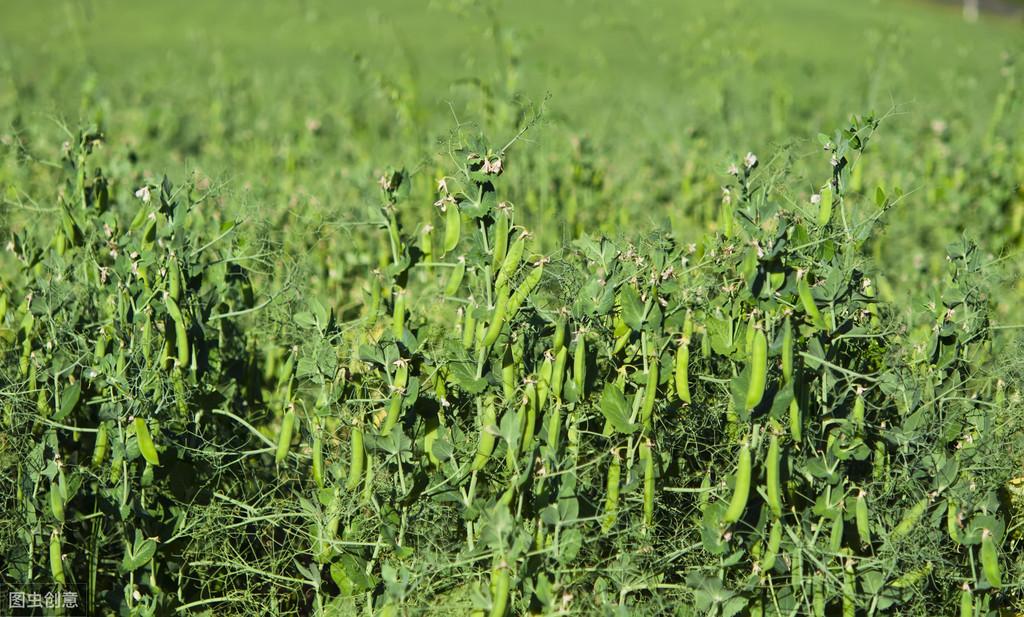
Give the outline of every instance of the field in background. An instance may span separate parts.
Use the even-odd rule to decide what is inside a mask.
[[[967,602],[976,615],[1019,607],[1024,577],[1020,505],[1024,299],[1024,112],[1020,80],[1024,22],[993,14],[965,24],[958,7],[922,2],[699,1],[431,2],[12,2],[0,22],[0,404],[7,433],[0,443],[2,588],[75,589],[92,610],[174,615],[176,611],[422,614],[431,612],[631,614],[714,613],[947,614]],[[768,468],[782,460],[781,497],[772,496]],[[877,499],[861,521],[863,495]]]

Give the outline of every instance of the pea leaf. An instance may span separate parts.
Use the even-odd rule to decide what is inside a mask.
[[[615,384],[609,384],[604,390],[601,397],[600,406],[600,410],[616,432],[627,434],[631,434],[636,430],[637,426],[629,422],[629,411],[627,402],[621,390]]]

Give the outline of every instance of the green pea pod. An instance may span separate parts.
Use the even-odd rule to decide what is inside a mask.
[[[654,458],[651,449],[651,444],[649,440],[643,440],[640,445],[640,457],[644,467],[643,521],[645,529],[650,529],[653,525],[654,501],[655,495]]]
[[[92,458],[92,464],[95,468],[101,465],[105,458],[109,445],[109,441],[108,428],[106,422],[101,422],[98,427]]]
[[[820,197],[819,208],[817,216],[817,225],[824,227],[829,223],[832,215],[833,195],[831,187],[830,186],[823,189],[818,197]]]
[[[288,454],[291,444],[292,436],[296,419],[296,415],[293,409],[289,409],[285,414],[283,418],[276,451],[275,461],[279,466],[284,462]]]
[[[834,554],[839,552],[841,546],[844,530],[844,520],[842,514],[840,513],[833,519],[830,534],[829,545],[830,551]]]
[[[793,372],[794,349],[793,348],[794,343],[791,323],[789,317],[784,321],[783,330],[782,363],[782,371],[786,382],[791,381]]]
[[[429,225],[425,225],[420,230],[419,243],[419,247],[423,255],[424,261],[431,261],[433,258],[433,228]]]
[[[824,575],[819,571],[813,574],[812,581],[812,613],[814,617],[825,617],[825,609],[826,601],[824,585]]]
[[[557,400],[561,400],[562,391],[568,354],[567,347],[563,347],[557,351],[552,370],[550,386],[550,396],[552,396]]]
[[[860,490],[855,500],[855,520],[859,538],[862,546],[866,547],[871,545],[871,537],[868,506],[865,491]]]
[[[853,566],[853,559],[848,559],[844,568],[844,572],[842,594],[842,605],[843,617],[856,617],[856,594],[855,590],[856,580],[856,575]]]
[[[763,331],[757,330],[753,338],[751,353],[751,374],[746,399],[746,406],[748,410],[755,409],[763,397],[767,380],[767,340]]]
[[[176,258],[170,256],[169,261],[170,263],[167,270],[167,278],[168,294],[173,301],[180,302],[182,289],[181,284],[181,275],[178,263]]]
[[[979,552],[979,556],[982,566],[983,573],[986,580],[992,588],[997,588],[1001,587],[1001,571],[998,558],[998,554],[993,535],[989,529],[983,529],[981,545]]]
[[[659,375],[659,363],[657,357],[652,356],[649,365],[647,376],[647,382],[644,389],[644,396],[641,409],[641,423],[645,431],[649,431],[652,429],[653,415],[653,411],[656,400]]]
[[[509,568],[507,564],[501,563],[496,566],[492,571],[491,576],[491,590],[492,602],[489,617],[504,617],[506,613],[509,596],[510,586],[510,579]]]
[[[496,341],[506,320],[506,311],[509,299],[509,291],[507,286],[503,286],[497,289],[497,297],[493,314],[485,335],[483,341],[483,345],[484,349],[489,349]]]
[[[769,537],[766,549],[761,560],[761,568],[763,572],[770,572],[775,564],[782,537],[782,529],[783,523],[779,518],[773,521],[769,534]]]
[[[959,617],[973,617],[974,599],[969,584],[965,582],[962,587],[960,597],[960,604]]]
[[[350,454],[351,458],[349,468],[348,477],[346,483],[346,490],[353,491],[357,489],[362,479],[363,475],[364,466],[366,462],[363,434],[362,430],[358,427],[352,426],[350,433]]]
[[[61,493],[60,487],[56,484],[51,484],[49,495],[52,514],[56,520],[62,523],[65,521],[65,514],[64,499]]]
[[[496,275],[495,284],[495,288],[507,284],[510,278],[516,271],[524,255],[526,242],[528,235],[524,232],[512,243],[503,259]]]
[[[512,295],[509,300],[508,307],[506,311],[508,320],[512,320],[517,315],[518,311],[529,295],[539,283],[543,274],[543,264],[539,264],[530,271],[523,280],[521,284]]]
[[[480,435],[477,449],[471,469],[474,471],[479,471],[485,466],[490,459],[495,447],[496,439],[497,422],[495,405],[493,400],[489,400],[483,404],[480,425]]]
[[[738,522],[745,510],[749,495],[752,469],[751,468],[751,456],[749,444],[744,443],[741,447],[738,459],[738,464],[733,494],[726,511],[721,519],[724,524],[729,525]]]
[[[929,503],[928,497],[920,500],[905,512],[901,520],[890,534],[890,540],[894,542],[899,541],[912,531],[926,511]]]
[[[517,373],[516,368],[516,364],[513,358],[510,346],[506,345],[501,359],[502,391],[503,395],[506,401],[511,401],[515,395],[516,381]]]
[[[606,489],[605,512],[602,524],[602,530],[606,533],[614,526],[617,516],[617,509],[619,498],[620,489],[621,467],[620,457],[617,450],[612,450],[612,457],[607,476]]]
[[[574,354],[574,364],[573,379],[580,399],[584,399],[584,390],[586,379],[586,370],[587,352],[585,336],[584,332],[580,331],[577,334],[576,348]]]
[[[564,316],[560,316],[556,321],[553,337],[552,349],[556,353],[562,349],[565,343],[566,331],[566,320]]]
[[[492,262],[491,266],[493,271],[499,269],[506,256],[508,248],[509,230],[510,223],[507,215],[503,208],[499,208],[495,217]]]
[[[691,403],[691,396],[688,377],[689,351],[687,341],[684,337],[684,341],[680,343],[677,349],[675,357],[675,380],[676,392],[682,402]]]
[[[790,436],[796,444],[800,444],[802,437],[802,420],[799,405],[795,396],[790,402],[789,409],[789,416]]]
[[[532,448],[535,437],[538,409],[538,403],[535,385],[531,382],[526,385],[523,404],[526,405],[526,420],[523,433],[522,446],[522,453],[526,453]]]
[[[175,301],[170,296],[166,296],[165,303],[168,314],[174,324],[175,332],[175,342],[177,354],[176,358],[178,367],[182,369],[188,368],[191,356],[189,346],[188,333],[186,323],[183,314]]]
[[[66,584],[62,561],[62,549],[60,536],[55,528],[51,535],[49,546],[49,557],[51,574],[55,582],[62,586]]]
[[[445,289],[445,296],[455,296],[458,292],[464,277],[466,268],[466,261],[465,256],[459,256],[459,257],[455,266],[452,270]]]
[[[544,409],[549,395],[551,379],[554,369],[552,357],[546,351],[545,357],[538,374],[537,390],[538,398],[538,408]]]
[[[782,513],[780,471],[780,449],[778,436],[772,432],[766,463],[766,492],[767,502],[771,511],[777,519]]]
[[[472,348],[475,337],[477,323],[474,311],[475,306],[471,305],[465,309],[465,316],[463,324],[462,345],[464,349],[469,350]]]
[[[826,326],[824,321],[813,297],[807,277],[805,276],[799,278],[797,287],[798,291],[798,295],[804,310],[814,326],[820,330],[825,330]]]
[[[461,235],[461,214],[456,204],[452,203],[446,207],[445,216],[444,253],[446,254],[455,249],[459,242]]]
[[[146,422],[140,417],[134,418],[134,424],[139,450],[146,462],[154,466],[160,466],[158,453]]]
[[[405,308],[407,291],[400,288],[395,291],[393,308],[392,331],[392,336],[396,339],[401,340],[404,336],[406,312]]]
[[[864,430],[865,420],[865,402],[863,396],[858,394],[855,400],[852,416],[852,420],[857,434],[862,435]]]
[[[322,439],[321,432],[318,428],[315,432],[312,450],[313,450],[312,471],[313,478],[316,484],[320,488],[324,488],[323,464]]]
[[[957,544],[962,544],[962,537],[960,533],[960,527],[958,517],[958,507],[955,499],[949,498],[947,501],[947,515],[946,519],[947,525],[947,529],[950,539]]]

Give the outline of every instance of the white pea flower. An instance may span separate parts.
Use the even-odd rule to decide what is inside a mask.
[[[744,159],[744,163],[745,167],[749,170],[753,168],[757,165],[758,161],[757,157],[751,152],[748,152]]]
[[[144,185],[133,194],[144,203],[149,203],[151,199],[150,189],[148,185]]]

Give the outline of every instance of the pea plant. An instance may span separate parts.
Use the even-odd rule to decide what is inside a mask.
[[[0,382],[4,428],[4,584],[78,590],[88,614],[417,614],[536,615],[592,614],[771,615],[1000,614],[1022,593],[1021,515],[1009,492],[1023,427],[1019,385],[1005,379],[993,348],[985,258],[967,237],[950,245],[929,302],[906,312],[881,298],[866,247],[902,193],[852,191],[853,175],[881,120],[865,115],[820,140],[821,177],[810,196],[795,197],[751,152],[732,167],[707,232],[691,243],[664,229],[613,238],[583,233],[552,252],[550,231],[527,228],[506,182],[526,129],[500,148],[462,126],[452,134],[430,203],[412,186],[415,174],[399,167],[381,171],[350,281],[337,287],[290,277],[239,220],[211,218],[215,191],[107,176],[91,161],[104,136],[96,128],[80,131],[64,152],[57,232],[47,244],[27,233],[11,242],[17,267],[3,270],[0,291]]]

